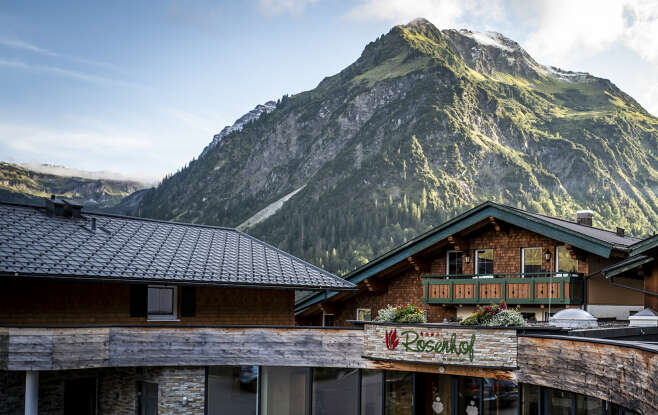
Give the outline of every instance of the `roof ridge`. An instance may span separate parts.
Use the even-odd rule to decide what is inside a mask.
[[[223,226],[201,224],[184,222],[179,222],[168,220],[134,216],[117,214],[105,212],[91,211],[85,210],[83,205],[82,215],[90,215],[121,219],[144,221],[184,226],[196,227],[212,229],[219,229],[229,231],[237,231],[237,229],[231,227]],[[19,203],[0,201],[0,205],[4,205],[29,208],[41,210],[45,210],[45,206],[34,205]]]
[[[522,209],[517,207],[512,206],[503,204],[498,204],[496,205],[507,207],[521,212],[553,219],[584,227],[601,231],[607,232],[616,235],[616,232],[608,229],[585,225],[579,223],[571,220],[565,219],[555,216],[548,215],[540,213]],[[637,237],[629,235],[622,236],[620,237],[642,240],[644,239]]]

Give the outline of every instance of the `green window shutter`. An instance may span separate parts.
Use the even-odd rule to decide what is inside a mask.
[[[194,317],[196,314],[196,287],[190,286],[186,287],[181,287],[181,317]]]
[[[130,317],[147,317],[148,286],[147,285],[130,285]]]

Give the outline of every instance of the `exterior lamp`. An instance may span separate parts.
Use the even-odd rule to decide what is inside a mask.
[[[469,252],[467,252],[466,254],[465,252],[465,256],[464,258],[466,263],[470,263],[470,261],[471,257]]]
[[[552,255],[550,250],[548,249],[546,249],[545,254],[544,252],[546,262],[550,262],[551,258],[551,254]]]

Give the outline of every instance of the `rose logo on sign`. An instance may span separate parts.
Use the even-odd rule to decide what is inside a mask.
[[[386,330],[385,340],[386,344],[386,346],[390,351],[395,350],[399,342],[399,338],[397,336],[397,331],[398,330],[394,329],[390,331]]]

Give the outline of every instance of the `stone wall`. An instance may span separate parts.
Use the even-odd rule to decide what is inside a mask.
[[[60,371],[40,371],[39,390],[39,415],[64,415],[65,411],[64,405],[65,387],[67,381],[84,378],[92,379],[97,382],[98,400],[98,413],[102,415],[134,415],[136,410],[137,396],[137,381],[158,383],[158,415],[175,415],[180,414],[203,415],[205,408],[205,367],[156,367],[154,368],[118,368]],[[0,372],[0,415],[22,415],[24,411],[25,372]],[[183,404],[183,397],[187,397],[187,405]]]
[[[515,329],[470,329],[455,327],[400,325],[366,324],[364,328],[364,356],[373,359],[403,361],[426,363],[482,367],[517,368],[517,337]],[[440,344],[440,351],[433,349]],[[456,340],[452,344],[453,335]]]

